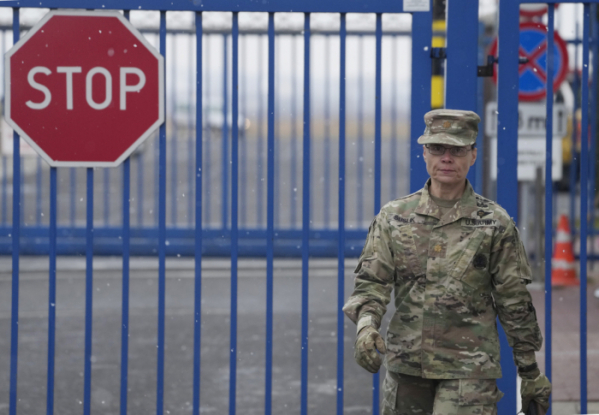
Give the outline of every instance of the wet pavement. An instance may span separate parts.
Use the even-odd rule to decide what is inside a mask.
[[[56,415],[81,414],[83,395],[85,308],[85,259],[59,257],[57,277],[55,381],[54,394]],[[91,409],[94,414],[117,414],[120,406],[121,317],[122,285],[121,258],[98,258],[94,258],[92,373]],[[48,258],[22,257],[21,262],[19,319],[18,414],[36,414],[45,412],[46,393],[48,318]],[[226,414],[229,407],[230,303],[230,263],[224,260],[203,260],[201,367],[200,401],[202,414]],[[164,402],[165,415],[191,413],[194,310],[193,259],[170,257],[167,261]],[[308,395],[309,414],[336,414],[337,338],[337,281],[336,260],[312,260],[310,272]],[[130,414],[154,414],[156,406],[156,354],[158,286],[157,258],[133,258],[131,263],[128,406]],[[272,411],[275,415],[300,413],[301,339],[301,263],[296,260],[275,260]],[[264,414],[266,306],[265,260],[240,260],[238,306],[237,414]],[[553,366],[555,414],[575,413],[579,398],[579,287],[566,287],[553,291]],[[371,407],[371,375],[357,366],[353,360],[354,325],[345,320],[344,405],[346,414],[368,414]],[[0,261],[0,414],[8,414],[11,287],[10,258],[2,257]],[[591,295],[597,286],[596,279],[588,284],[588,401],[599,402],[599,300]],[[531,290],[541,325],[544,332],[544,293],[542,287],[533,285]],[[347,260],[345,271],[345,297],[352,289],[354,260]],[[538,357],[543,368],[543,350]]]

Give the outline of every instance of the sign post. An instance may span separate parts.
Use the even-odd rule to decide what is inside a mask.
[[[44,16],[5,56],[6,120],[33,149],[52,166],[89,167],[115,167],[123,161],[164,122],[164,59],[131,24],[119,12],[53,11]]]

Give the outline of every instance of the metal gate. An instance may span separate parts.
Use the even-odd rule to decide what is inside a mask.
[[[589,192],[593,195],[595,186],[596,122],[589,123],[589,115],[597,113],[597,52],[598,36],[596,20],[597,2],[583,2],[568,1],[563,3],[578,3],[583,5],[582,52],[581,78],[580,87],[580,105],[582,117],[580,128],[582,132],[589,132],[588,140],[582,133],[580,158],[580,268],[580,413],[587,413],[588,404],[587,393],[587,270],[588,250],[587,245],[589,230],[593,230],[593,207]],[[502,145],[498,147],[498,158],[504,158],[506,166],[497,180],[497,201],[516,218],[518,202],[513,193],[517,186],[517,153],[510,150],[517,147],[518,126],[519,42],[519,8],[522,1],[502,1],[499,6],[499,49],[500,63],[498,71],[498,125],[497,136]],[[552,380],[552,288],[550,258],[552,258],[554,205],[552,172],[552,137],[554,94],[553,88],[546,88],[546,135],[545,184],[545,219],[545,289],[545,373]],[[548,51],[554,51],[555,10],[556,2],[548,1],[546,46]],[[554,75],[554,53],[547,53],[546,85],[553,85]],[[571,223],[575,215],[574,206],[576,179],[571,177]],[[575,68],[579,67],[577,46]],[[589,76],[591,68],[593,75],[591,84]],[[589,153],[593,162],[589,166]],[[526,3],[541,3],[527,0]],[[591,225],[588,217],[591,212]]]
[[[21,254],[48,254],[47,365],[45,396],[47,414],[68,412],[63,408],[55,408],[55,369],[57,312],[61,300],[57,279],[57,253],[85,255],[85,331],[80,401],[73,405],[88,415],[92,409],[92,347],[102,347],[92,337],[94,286],[93,258],[98,253],[122,255],[120,338],[117,382],[120,413],[137,413],[128,401],[133,375],[128,371],[136,359],[129,356],[131,331],[130,314],[131,253],[158,256],[155,356],[155,391],[151,394],[157,413],[185,412],[200,413],[201,358],[216,348],[226,349],[228,388],[228,412],[247,412],[245,406],[237,408],[240,394],[257,390],[266,414],[286,410],[288,404],[275,406],[278,373],[274,372],[273,351],[275,344],[275,257],[301,257],[300,324],[290,359],[297,361],[297,406],[302,414],[320,412],[310,406],[311,387],[317,377],[309,377],[309,359],[317,360],[310,348],[325,349],[326,344],[310,344],[309,335],[317,323],[311,323],[310,309],[332,299],[311,294],[310,257],[336,255],[334,320],[329,323],[332,354],[319,362],[325,371],[336,371],[335,384],[330,388],[331,406],[340,415],[349,401],[354,404],[356,392],[346,387],[352,374],[345,350],[352,342],[351,328],[346,335],[341,307],[346,297],[346,258],[358,255],[365,233],[363,221],[379,211],[382,201],[400,194],[419,189],[428,177],[415,141],[422,131],[422,115],[430,109],[432,20],[430,1],[284,1],[274,3],[246,1],[175,1],[87,0],[83,3],[69,0],[1,2],[13,11],[13,42],[19,41],[21,13],[30,8],[74,8],[124,10],[127,17],[139,10],[154,10],[159,21],[159,31],[149,34],[167,60],[178,51],[167,41],[175,36],[192,36],[189,52],[194,70],[189,73],[196,89],[188,92],[196,101],[182,110],[184,128],[167,135],[167,125],[146,146],[146,151],[126,160],[123,169],[101,172],[48,168],[50,184],[47,225],[37,202],[33,203],[35,230],[23,225],[23,184],[19,137],[14,137],[12,172],[13,208],[3,198],[0,249],[12,255],[12,281],[10,327],[9,414],[23,412],[18,393],[20,268]],[[498,113],[498,139],[507,144],[497,149],[506,166],[498,175],[498,202],[517,219],[516,151],[517,134],[518,0],[501,0],[500,7]],[[447,12],[446,107],[480,111],[476,69],[478,62],[478,10],[470,0],[451,0]],[[171,375],[165,362],[168,323],[174,317],[166,313],[167,256],[192,256],[193,262],[190,330],[194,344],[180,351],[188,361],[190,403],[178,407],[164,404],[182,398],[167,386]],[[264,385],[238,385],[239,363],[248,356],[239,352],[239,308],[239,257],[262,257],[265,269]],[[247,218],[247,171],[243,156],[250,149],[238,120],[245,110],[244,84],[239,80],[241,63],[252,61],[239,40],[260,37],[255,47],[267,49],[265,95],[263,132],[252,138],[265,157],[255,177],[264,178],[264,195],[255,198],[257,218]],[[394,150],[390,139],[387,144],[392,156],[402,149],[410,167],[395,166],[393,156],[386,160],[384,107],[389,91],[384,85],[384,40],[411,35],[410,145]],[[352,152],[348,147],[348,44],[352,36],[373,38],[374,75],[372,94],[372,149]],[[331,43],[340,57],[335,79],[339,93],[324,108],[327,112],[337,97],[337,147],[325,145],[334,133],[326,129],[320,143],[314,140],[314,71],[309,70],[319,63],[314,51],[317,36],[339,39]],[[302,57],[291,64],[304,67],[291,87],[302,91],[302,100],[290,102],[294,116],[303,104],[301,128],[295,120],[287,143],[281,139],[277,93],[283,82],[278,78],[277,44],[288,35]],[[203,286],[202,259],[207,256],[230,257],[230,320],[206,319],[202,301]],[[500,404],[501,414],[516,413],[516,373],[505,335],[502,339],[503,378],[499,387],[507,394]],[[581,411],[586,413],[586,295],[581,295]],[[224,34],[203,30],[203,13],[217,11],[232,12],[232,29]],[[546,266],[546,372],[551,379],[551,268]],[[268,13],[268,33],[240,31],[239,13]],[[303,29],[291,33],[276,33],[275,16],[290,11],[303,14]],[[195,32],[190,34],[167,28],[167,13],[194,12]],[[229,323],[229,345],[202,347],[202,327],[223,330],[222,321]],[[369,173],[352,170],[346,160],[370,150],[371,186],[350,181]],[[223,51],[220,85],[209,78],[206,48],[219,44]],[[411,13],[411,30],[407,34],[383,30],[384,16],[399,13]],[[374,14],[374,33],[347,31],[348,13]],[[339,30],[319,33],[310,26],[315,13],[334,13],[339,18]],[[589,13],[592,6],[585,2],[582,79],[584,85],[589,80]],[[221,115],[218,131],[200,127],[211,122],[208,89],[224,91],[217,110]],[[121,202],[122,220],[107,215],[111,208],[95,204],[99,187]],[[322,182],[322,194],[314,194],[314,159],[323,160],[335,183]],[[588,174],[581,174],[581,240],[587,239]],[[60,200],[60,177],[74,187],[85,177],[85,198]],[[379,375],[373,375],[371,413],[379,413]],[[586,244],[581,244],[581,293],[586,293]],[[211,185],[210,174],[222,176],[222,189],[216,198],[205,188]],[[588,125],[588,89],[582,87],[583,129]],[[330,165],[315,150],[325,153],[338,149],[338,166]],[[545,258],[551,258],[552,225],[545,227]],[[290,154],[301,152],[301,158],[290,157],[288,166],[277,157],[286,143]],[[589,171],[587,143],[582,139],[581,172]],[[138,185],[153,163],[151,191]],[[546,186],[546,218],[552,218],[552,188]],[[189,159],[188,169],[177,169],[177,157],[166,159],[182,152]],[[122,186],[115,192],[109,192],[109,178],[122,175]],[[297,195],[289,199],[284,219],[280,205],[283,191]],[[276,185],[278,176],[288,167],[289,187]],[[176,91],[168,111],[176,110],[182,91]],[[361,195],[353,199],[348,183],[355,183]],[[85,206],[85,215],[64,215],[64,211],[82,211],[76,206]],[[481,179],[472,172],[471,180],[479,193]],[[143,205],[145,190],[155,195],[147,206]],[[211,135],[221,137],[218,153],[212,144]],[[397,188],[389,178],[401,175],[406,172]],[[549,28],[553,31],[553,3],[549,9]],[[185,189],[181,189],[177,177],[188,177]],[[551,97],[548,103],[547,122],[551,124]],[[547,145],[547,162],[551,164],[551,145]],[[221,161],[221,170],[214,167],[215,158]],[[12,224],[3,216],[11,212]],[[136,215],[130,212],[137,202]]]
[[[50,167],[48,228],[33,231],[21,226],[22,198],[21,163],[19,137],[14,135],[12,174],[13,180],[12,227],[3,237],[9,239],[12,258],[11,328],[9,395],[9,414],[17,414],[24,391],[18,390],[19,354],[20,252],[49,253],[46,385],[45,389],[46,413],[67,413],[68,409],[55,407],[55,392],[64,386],[54,381],[62,367],[55,367],[57,316],[61,301],[57,278],[57,253],[68,253],[68,249],[58,244],[59,236],[75,237],[71,253],[85,254],[85,284],[84,363],[79,378],[83,388],[78,404],[86,415],[92,411],[92,365],[97,359],[92,351],[103,344],[94,342],[93,329],[94,269],[94,239],[119,238],[105,252],[122,255],[120,345],[120,361],[118,365],[119,405],[120,413],[137,412],[127,404],[132,377],[128,368],[134,363],[129,357],[131,328],[130,299],[132,238],[155,236],[154,247],[158,259],[156,359],[155,406],[157,415],[165,413],[165,402],[174,392],[165,386],[168,368],[165,364],[167,322],[166,307],[166,256],[184,253],[194,257],[193,298],[193,321],[189,326],[193,339],[188,367],[192,382],[189,392],[193,399],[183,409],[200,414],[201,334],[206,322],[202,317],[202,259],[205,251],[230,257],[230,324],[228,386],[228,411],[233,415],[237,410],[239,352],[238,347],[238,271],[240,255],[262,255],[266,260],[264,385],[253,385],[263,397],[265,413],[273,413],[273,349],[274,256],[286,254],[284,249],[277,252],[276,242],[285,238],[302,241],[293,249],[301,258],[301,332],[294,359],[302,370],[298,382],[300,413],[308,413],[309,378],[308,373],[309,341],[309,256],[318,255],[323,249],[318,242],[320,230],[314,230],[310,208],[311,198],[311,76],[313,32],[310,23],[314,13],[336,13],[339,19],[339,31],[327,34],[338,38],[339,67],[338,72],[338,125],[337,222],[329,236],[334,242],[338,265],[336,330],[332,334],[336,341],[336,385],[334,391],[336,413],[343,413],[344,399],[351,399],[344,389],[344,319],[341,308],[345,298],[345,256],[353,247],[350,238],[361,240],[365,231],[346,229],[346,101],[347,13],[375,14],[374,59],[375,63],[372,185],[368,199],[373,201],[373,214],[379,210],[382,198],[382,130],[383,18],[385,14],[411,13],[411,125],[416,126],[409,136],[418,137],[423,114],[430,109],[430,73],[431,17],[429,1],[394,2],[376,1],[365,3],[353,0],[340,2],[296,1],[268,3],[218,1],[214,2],[148,1],[143,4],[133,1],[89,1],[84,3],[71,1],[34,1],[3,2],[2,7],[13,7],[13,42],[20,40],[20,14],[28,8],[74,8],[124,10],[126,18],[140,10],[156,10],[160,21],[157,39],[161,54],[168,60],[170,51],[167,42],[167,12],[188,11],[195,13],[195,66],[198,80],[203,76],[203,13],[214,11],[232,12],[231,35],[223,35],[224,58],[230,41],[232,59],[230,69],[231,123],[227,123],[229,103],[223,102],[222,162],[223,190],[220,218],[223,226],[216,230],[204,229],[207,211],[212,205],[203,203],[206,167],[215,158],[203,156],[209,145],[199,122],[206,119],[203,90],[214,84],[196,81],[195,98],[195,136],[187,145],[188,156],[195,155],[193,203],[184,203],[188,210],[187,220],[196,226],[180,230],[175,212],[167,230],[167,178],[170,174],[176,189],[176,168],[167,172],[167,125],[160,126],[156,147],[156,233],[141,229],[133,230],[130,223],[131,202],[136,189],[132,190],[132,160],[126,159],[122,173],[122,226],[94,227],[96,205],[94,201],[95,170],[86,169],[85,230],[73,228],[60,236],[58,202],[59,170]],[[278,149],[275,118],[278,109],[275,105],[276,72],[275,67],[275,14],[290,11],[303,14],[303,97],[301,230],[275,230],[275,153]],[[260,213],[265,219],[266,228],[242,231],[239,222],[244,207],[239,202],[244,190],[239,153],[243,146],[239,124],[239,69],[240,45],[239,14],[245,12],[268,13],[268,53],[266,169],[264,177],[266,202]],[[378,413],[379,375],[373,377],[372,412]],[[411,187],[420,187],[424,180],[421,172],[410,175]],[[178,237],[193,241],[186,247],[169,241]],[[223,88],[228,88],[228,66],[223,64]],[[137,178],[144,177],[143,163],[137,163]],[[418,159],[418,149],[411,148],[411,159]],[[76,174],[71,170],[68,181],[76,183]],[[177,153],[175,139],[169,150]],[[166,413],[174,411],[177,406],[167,406]],[[36,237],[42,249],[36,251]],[[105,177],[114,173],[105,171]]]

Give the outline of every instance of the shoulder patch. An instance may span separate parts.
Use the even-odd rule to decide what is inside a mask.
[[[481,209],[482,210],[477,211],[477,213],[476,213],[479,218],[482,218],[493,213],[492,211],[485,211]]]

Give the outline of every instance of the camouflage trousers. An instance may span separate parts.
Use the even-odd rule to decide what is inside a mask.
[[[428,379],[391,372],[387,372],[383,385],[383,396],[382,415],[497,415],[497,403],[504,394],[497,388],[495,379]]]

